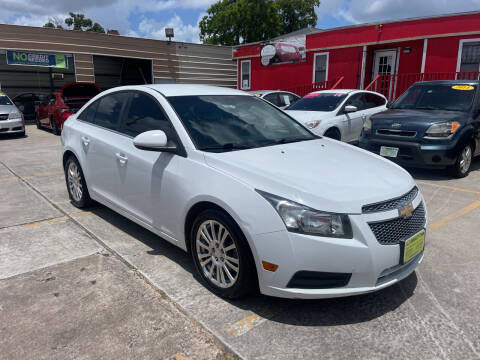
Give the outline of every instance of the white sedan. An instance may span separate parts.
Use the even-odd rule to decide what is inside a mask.
[[[291,298],[315,298],[345,296],[378,290],[393,284],[411,274],[423,259],[427,210],[423,198],[412,177],[400,167],[376,155],[327,138],[318,138],[275,106],[238,90],[196,85],[143,85],[114,88],[99,94],[66,121],[62,132],[63,160],[68,191],[72,203],[81,209],[96,200],[190,253],[203,283],[221,297],[236,298],[258,288],[263,294]]]
[[[373,92],[361,90],[325,90],[310,93],[292,105],[286,108],[286,112],[313,132],[318,135],[327,137],[347,142],[358,142],[365,121],[372,115],[386,110],[387,99],[383,95]]]

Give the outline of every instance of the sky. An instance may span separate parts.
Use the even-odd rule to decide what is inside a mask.
[[[95,22],[99,22],[105,29],[117,29],[121,35],[165,39],[164,27],[173,27],[175,32],[174,41],[199,42],[198,22],[205,15],[208,8],[216,0],[34,0],[0,0],[0,23],[35,26],[43,26],[51,17],[62,21],[68,16],[68,12],[74,12],[83,13]],[[354,24],[401,19],[480,10],[480,0],[322,0],[320,5],[316,10],[318,17],[317,28],[326,29]]]

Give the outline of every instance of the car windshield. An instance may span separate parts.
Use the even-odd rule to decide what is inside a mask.
[[[472,106],[476,91],[476,85],[460,84],[430,84],[426,85],[415,85],[410,88],[393,104],[392,109],[414,109],[460,111],[468,111]]]
[[[327,112],[335,110],[342,102],[346,98],[347,94],[341,93],[313,93],[305,96],[293,104],[288,107],[287,110],[319,111]]]
[[[10,99],[4,94],[0,94],[0,105],[12,105],[12,103]]]
[[[316,139],[318,138],[294,120],[273,106],[255,97],[238,95],[206,95],[204,96],[179,96],[167,98],[181,119],[197,148],[205,151],[220,152],[259,147],[285,143]]]

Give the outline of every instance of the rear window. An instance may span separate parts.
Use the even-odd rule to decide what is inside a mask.
[[[289,110],[317,111],[326,111],[324,112],[334,111],[344,101],[348,94],[338,93],[312,93],[314,94],[309,94],[299,100],[287,108]]]
[[[407,109],[430,110],[465,111],[469,111],[473,104],[477,88],[477,85],[463,84],[419,84],[411,87],[398,99],[392,107],[394,109]]]

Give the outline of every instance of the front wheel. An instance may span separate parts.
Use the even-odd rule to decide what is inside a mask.
[[[335,128],[329,128],[324,134],[324,136],[332,139],[340,141],[341,139],[341,135],[339,130]]]
[[[78,161],[75,157],[71,156],[67,161],[64,168],[67,187],[70,199],[73,205],[79,208],[84,208],[90,205],[92,201],[89,195],[82,169],[81,168]]]
[[[206,286],[219,296],[232,299],[242,297],[257,288],[255,264],[246,240],[238,227],[230,217],[215,208],[203,212],[196,218],[193,224],[190,236],[191,250],[196,269]]]
[[[449,170],[452,175],[458,178],[462,178],[467,176],[470,170],[473,156],[473,151],[471,145],[466,145],[458,156],[455,164],[450,167]]]

